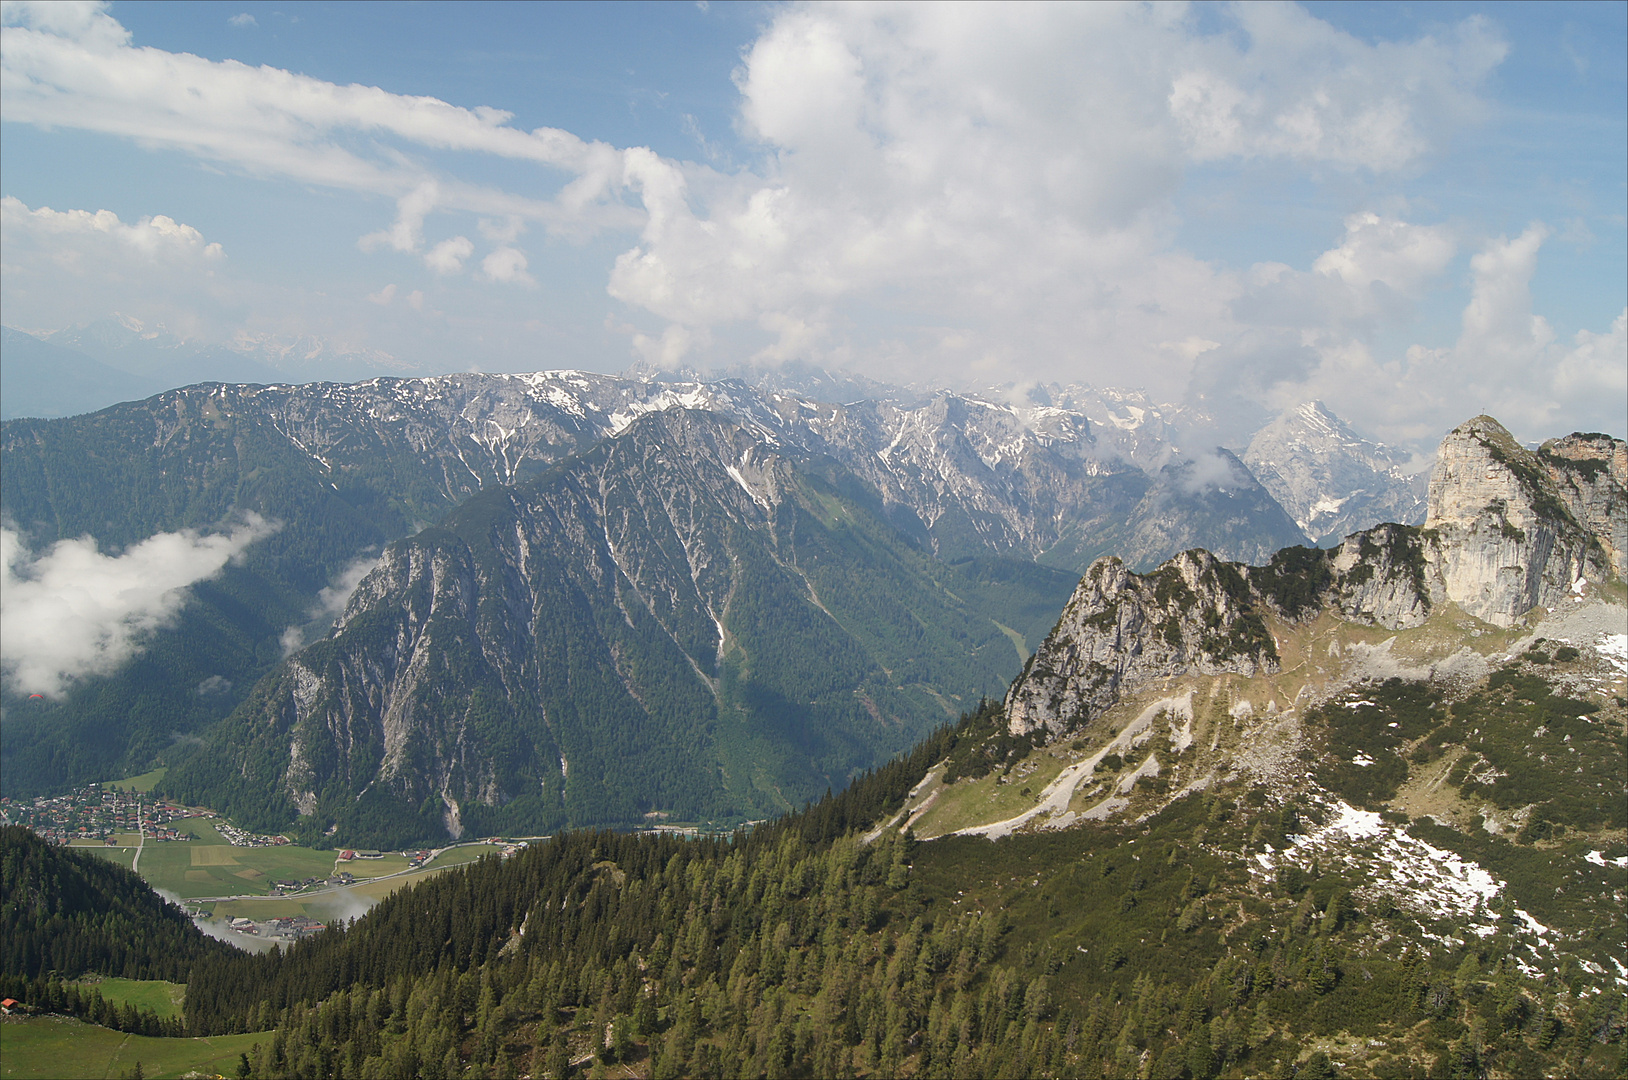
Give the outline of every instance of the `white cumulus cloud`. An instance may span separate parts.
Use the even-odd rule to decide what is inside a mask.
[[[184,335],[195,332],[200,321],[231,302],[225,298],[232,288],[225,271],[229,261],[220,243],[207,240],[198,229],[161,214],[126,223],[110,210],[31,208],[13,196],[0,197],[0,229],[5,237],[0,269],[0,302],[11,320],[24,320],[23,325],[62,326],[116,311],[140,312],[144,319],[165,324]]]
[[[525,284],[534,284],[534,279],[527,272],[528,260],[523,252],[511,246],[503,246],[488,254],[482,262],[482,272],[487,279],[495,282]]]
[[[756,323],[778,338],[761,356],[830,359],[852,345],[916,377],[1035,376],[1078,379],[1083,357],[1112,357],[1157,392],[1180,393],[1191,360],[1157,342],[1238,338],[1231,304],[1246,284],[1171,244],[1171,199],[1194,162],[1277,159],[1289,166],[1384,172],[1413,167],[1452,126],[1477,114],[1479,86],[1506,51],[1484,22],[1472,19],[1439,36],[1370,45],[1291,5],[1218,8],[1221,32],[1204,33],[1193,10],[1172,5],[1005,5],[803,5],[779,10],[737,72],[743,130],[764,148],[762,168],[726,178],[629,150],[625,176],[649,212],[639,245],[617,258],[611,294],[684,330],[660,336],[662,352],[684,336],[701,343],[721,324]],[[1432,260],[1439,245],[1369,267],[1387,288],[1408,258]],[[863,321],[879,295],[904,316],[867,335]],[[1356,236],[1347,271],[1388,241]],[[634,343],[649,355],[659,339],[648,333]]]
[[[1241,288],[1228,272],[1172,246],[1172,200],[1188,167],[1204,161],[1266,159],[1292,166],[1380,172],[1414,167],[1452,126],[1476,115],[1480,85],[1506,48],[1477,18],[1415,40],[1367,43],[1292,5],[1218,7],[1207,30],[1195,10],[1175,5],[826,5],[777,8],[737,71],[740,131],[755,143],[752,165],[729,173],[636,148],[617,148],[553,128],[517,129],[508,112],[138,46],[105,6],[16,3],[5,7],[2,108],[8,121],[91,130],[178,150],[245,172],[373,194],[395,202],[394,221],[362,237],[363,248],[418,254],[438,273],[459,273],[474,253],[462,237],[423,249],[431,215],[473,214],[497,246],[480,276],[495,283],[525,280],[511,241],[529,223],[575,238],[608,228],[638,233],[609,271],[608,292],[648,319],[632,338],[641,353],[682,359],[732,326],[769,338],[760,359],[861,360],[901,377],[1077,377],[1085,357],[1114,359],[1156,390],[1179,393],[1190,361],[1154,343],[1236,338],[1229,305]],[[460,178],[451,155],[479,154],[535,163],[558,183],[546,198]],[[903,317],[874,318],[881,302]]]
[[[1190,152],[1198,160],[1259,157],[1311,161],[1376,172],[1403,168],[1429,152],[1447,129],[1482,112],[1475,88],[1507,55],[1508,47],[1481,17],[1470,17],[1440,33],[1405,42],[1371,44],[1336,29],[1292,4],[1239,4],[1229,9],[1237,31],[1194,40],[1170,86],[1169,107]]]
[[[144,637],[169,622],[186,602],[188,586],[215,575],[254,542],[275,530],[275,526],[251,514],[245,522],[225,533],[205,535],[191,530],[153,535],[116,555],[103,554],[92,537],[61,540],[36,555],[21,535],[10,527],[0,528],[0,665],[19,692],[58,696],[77,678],[112,673],[142,648]]]
[[[114,251],[151,260],[181,260],[209,263],[225,258],[221,244],[206,241],[198,230],[164,215],[144,217],[134,223],[126,223],[110,210],[87,211],[78,209],[59,211],[43,206],[33,210],[14,196],[0,197],[0,221],[9,242],[47,243],[60,251],[62,261],[80,263],[88,250],[102,255]]]
[[[455,274],[461,271],[464,263],[473,253],[475,245],[465,236],[458,236],[438,243],[425,254],[424,261],[427,266],[438,274],[446,275]]]
[[[1345,223],[1346,235],[1341,245],[1322,254],[1312,266],[1316,272],[1338,278],[1350,286],[1362,289],[1378,282],[1397,292],[1413,292],[1442,272],[1456,252],[1456,243],[1449,231],[1440,227],[1420,226],[1396,219],[1387,219],[1371,211],[1348,216]]]
[[[1376,311],[1426,287],[1444,271],[1456,246],[1445,230],[1358,214],[1348,220],[1345,241],[1320,256],[1309,274],[1276,264],[1256,267],[1233,309],[1241,320],[1277,329],[1253,334],[1254,347],[1233,355],[1203,357],[1198,365],[1210,385],[1238,387],[1280,407],[1319,398],[1361,427],[1391,441],[1431,447],[1451,425],[1479,412],[1496,416],[1522,439],[1537,439],[1578,428],[1620,432],[1628,392],[1628,307],[1602,332],[1580,330],[1564,343],[1546,319],[1534,312],[1530,284],[1550,229],[1536,222],[1516,236],[1485,239],[1470,260],[1470,295],[1461,313],[1459,338],[1449,345],[1414,345],[1396,358],[1375,354],[1369,322]]]

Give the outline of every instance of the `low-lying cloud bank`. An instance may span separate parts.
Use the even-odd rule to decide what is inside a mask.
[[[227,532],[207,535],[191,530],[156,534],[114,555],[103,554],[92,536],[61,540],[36,555],[21,534],[10,527],[0,527],[0,667],[14,691],[59,697],[76,678],[112,673],[142,649],[145,636],[171,621],[188,599],[188,586],[213,577],[254,542],[276,531],[277,525],[249,512],[243,522]]]
[[[330,584],[318,592],[316,602],[307,612],[309,622],[288,627],[281,637],[283,655],[287,657],[328,632],[361,582],[380,563],[380,555],[365,554],[355,558],[334,576]]]

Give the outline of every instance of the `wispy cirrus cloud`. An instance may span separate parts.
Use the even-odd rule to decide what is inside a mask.
[[[3,111],[7,120],[101,132],[184,151],[246,172],[399,199],[407,223],[391,231],[392,242],[411,251],[413,223],[432,209],[466,211],[568,225],[626,223],[627,217],[607,197],[619,180],[620,155],[614,148],[555,129],[518,130],[508,124],[512,114],[490,107],[461,108],[431,97],[394,94],[375,87],[337,84],[265,66],[257,67],[134,45],[130,34],[109,12],[106,4],[9,2],[4,6]],[[477,153],[528,161],[565,173],[569,180],[553,200],[539,199],[451,176],[436,177],[431,167],[400,152],[413,149]],[[377,139],[394,140],[394,146],[370,144]]]

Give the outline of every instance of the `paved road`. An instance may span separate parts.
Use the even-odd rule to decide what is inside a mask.
[[[133,872],[139,872],[139,863],[142,852],[144,848],[145,836],[144,826],[141,820],[140,813],[140,807],[138,802],[138,828],[140,835],[136,852],[133,858],[131,868]]]

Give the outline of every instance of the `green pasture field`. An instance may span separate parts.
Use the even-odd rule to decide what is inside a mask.
[[[135,847],[108,847],[98,843],[83,845],[73,845],[75,850],[90,852],[109,861],[127,868],[131,867],[136,851]]]
[[[204,1038],[158,1038],[130,1035],[59,1016],[0,1018],[0,1078],[23,1080],[34,1078],[59,1078],[63,1080],[114,1077],[130,1072],[138,1060],[148,1078],[178,1078],[194,1070],[210,1075],[235,1075],[240,1054],[248,1052],[256,1042],[270,1042],[268,1033],[255,1033]]]
[[[108,782],[107,786],[116,788],[144,793],[151,792],[158,782],[162,780],[167,771],[167,767],[161,767],[150,772],[121,780]]]
[[[199,843],[226,845],[230,843],[216,828],[219,819],[212,817],[194,817],[180,820],[173,824],[179,831],[197,836]]]
[[[213,819],[189,819],[180,827],[199,836],[198,840],[146,844],[139,871],[150,884],[185,898],[195,897],[267,893],[273,880],[328,876],[334,872],[335,854],[291,845],[259,848],[231,846],[215,829]]]
[[[375,878],[408,870],[408,860],[399,853],[386,853],[379,859],[356,859],[336,864],[338,869],[350,873],[359,880]]]
[[[308,895],[295,894],[283,897],[250,898],[217,902],[211,906],[212,917],[228,919],[242,917],[258,921],[301,914],[324,922],[358,915],[398,889],[415,884],[452,867],[466,864],[499,849],[490,845],[475,845],[450,850],[420,870],[392,877],[363,878],[351,886]],[[398,855],[368,862],[375,867],[393,858],[405,868],[405,861]]]
[[[268,901],[241,910],[221,908],[222,914],[260,919],[301,913],[316,918],[334,916],[335,911],[354,913],[342,895],[327,894],[306,905],[299,897],[270,897],[272,881],[314,877],[325,878],[341,870],[351,873],[358,883],[343,892],[355,891],[370,906],[405,882],[416,881],[430,873],[474,861],[501,848],[477,843],[445,850],[419,871],[396,878],[409,868],[401,853],[387,853],[380,859],[355,859],[339,864],[336,851],[318,850],[292,845],[265,847],[235,847],[218,831],[216,818],[190,818],[177,823],[179,829],[199,837],[191,841],[148,842],[144,847],[138,873],[151,885],[185,899],[200,897],[268,895]],[[75,848],[127,867],[132,864],[139,834],[117,834],[114,839],[122,846],[108,847],[98,841],[73,844]]]
[[[127,847],[133,850],[141,843],[141,834],[137,832],[118,832],[111,835],[115,847]],[[87,839],[72,839],[68,845],[75,848],[93,847],[98,848],[107,847],[101,839]]]
[[[1045,787],[1078,758],[1085,756],[1055,748],[1033,753],[1015,766],[1007,776],[998,767],[982,778],[960,780],[943,788],[934,804],[912,827],[920,837],[938,837],[966,827],[981,825],[1016,817],[1035,806]]]
[[[313,900],[303,900],[297,897],[256,897],[215,902],[210,909],[210,918],[229,920],[240,917],[258,921],[303,915],[313,918],[321,918],[322,912],[312,910],[320,906]]]
[[[501,847],[481,843],[448,849],[426,864],[426,869],[441,869],[476,861],[483,856],[499,852]]]
[[[77,984],[83,987],[96,989],[105,1000],[118,1005],[131,1004],[137,1008],[150,1010],[161,1018],[181,1015],[185,991],[184,984],[155,980],[135,980],[109,977],[84,979]]]

